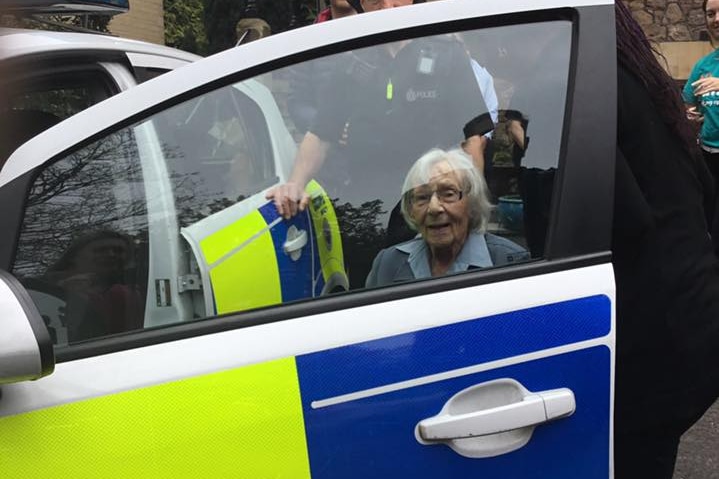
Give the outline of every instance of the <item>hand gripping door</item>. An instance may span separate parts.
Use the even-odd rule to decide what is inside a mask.
[[[312,283],[314,266],[318,261],[309,212],[305,212],[287,221],[278,216],[274,205],[264,199],[264,193],[259,193],[181,230],[182,235],[189,243],[197,261],[204,289],[205,315],[221,314],[242,311],[312,296],[313,292]]]
[[[492,457],[514,451],[528,443],[536,426],[551,421],[572,415],[576,408],[574,394],[570,389],[564,388],[532,393],[518,382],[511,379],[499,379],[470,387],[458,393],[448,401],[438,415],[421,421],[417,424],[415,432],[418,442],[425,445],[445,444],[464,457],[475,458]]]
[[[181,233],[192,249],[203,285],[205,315],[231,313],[347,290],[348,282],[344,271],[342,243],[334,210],[328,197],[320,185],[313,181],[306,188],[311,200],[307,209],[289,220],[280,217],[273,203],[266,200],[263,192],[254,195],[182,229]]]

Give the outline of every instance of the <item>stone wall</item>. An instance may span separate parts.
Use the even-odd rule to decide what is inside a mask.
[[[704,14],[702,10],[702,0],[624,0],[632,11],[634,16],[643,28],[646,35],[652,40],[659,42],[692,41],[704,40],[701,33],[705,31]]]
[[[163,0],[130,0],[130,9],[128,13],[119,14],[112,19],[109,26],[110,31],[114,34],[123,37],[146,41],[153,43],[164,44],[164,29]]]

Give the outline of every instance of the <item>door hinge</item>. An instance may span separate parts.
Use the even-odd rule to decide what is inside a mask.
[[[180,275],[178,278],[178,292],[181,293],[188,291],[196,291],[202,289],[202,282],[199,275],[195,274],[187,274],[185,275]]]

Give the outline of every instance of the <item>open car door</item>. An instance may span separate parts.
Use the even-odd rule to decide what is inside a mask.
[[[434,2],[342,19],[277,35],[222,53],[150,81],[72,117],[18,149],[0,173],[0,207],[9,226],[0,235],[0,264],[29,288],[38,280],[50,282],[68,304],[63,316],[51,319],[69,324],[67,344],[57,345],[55,373],[39,380],[2,386],[0,405],[0,462],[9,476],[34,475],[188,477],[446,477],[611,478],[615,288],[609,253],[615,143],[616,69],[613,2],[596,0],[558,1],[487,0]],[[493,153],[484,169],[492,199],[499,204],[480,234],[525,252],[517,258],[454,274],[401,280],[366,289],[363,282],[380,250],[397,246],[387,241],[390,218],[419,140],[356,143],[358,129],[348,130],[349,141],[330,146],[327,166],[315,178],[327,191],[311,208],[333,207],[339,233],[313,216],[281,220],[262,197],[268,178],[286,179],[294,160],[276,145],[300,142],[303,137],[286,106],[294,90],[293,75],[301,68],[379,57],[408,45],[421,46],[411,66],[427,85],[452,77],[434,48],[457,50],[461,69],[475,72],[478,96],[482,69],[489,76],[498,102]],[[231,226],[264,211],[262,235],[274,222],[283,230],[278,244],[296,241],[306,227],[324,240],[325,255],[341,240],[342,255],[334,260],[332,272],[350,275],[349,292],[318,295],[317,264],[310,295],[287,296],[255,279],[271,270],[293,282],[294,270],[277,266],[279,254],[292,262],[292,251],[241,254],[262,238],[245,235]],[[352,90],[358,105],[381,105],[402,126],[429,118],[439,129],[468,119],[454,117],[466,102],[443,103],[453,89],[407,86],[403,77],[383,78],[378,99],[372,88]],[[176,277],[162,282],[157,264],[177,260],[177,277],[193,278],[192,258],[210,265],[237,252],[247,276],[215,281],[211,268],[205,273],[199,302],[154,322],[147,315],[162,314],[166,297],[181,286]],[[201,128],[199,105],[230,94],[240,108],[214,110],[217,127]],[[525,152],[517,158],[511,136],[512,120],[523,126]],[[359,128],[370,138],[382,137],[385,117]],[[270,93],[272,107],[247,92],[257,81]],[[219,234],[229,246],[210,259],[208,241]],[[172,257],[159,237],[172,238],[180,256]],[[148,174],[146,153],[165,167]],[[331,105],[341,101],[332,87],[321,101]],[[371,63],[362,70],[371,78],[380,70]]]

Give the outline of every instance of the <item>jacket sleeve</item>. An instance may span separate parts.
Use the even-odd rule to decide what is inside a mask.
[[[370,288],[380,286],[384,284],[380,282],[380,270],[382,267],[382,259],[386,250],[381,250],[377,255],[373,261],[372,267],[368,275],[365,283],[365,287]]]
[[[494,266],[502,266],[528,260],[530,259],[530,254],[526,249],[515,243],[505,238],[489,234],[485,234],[485,238],[492,262]]]
[[[303,133],[310,129],[314,121],[317,114],[317,106],[315,103],[316,96],[315,95],[312,71],[313,64],[305,62],[292,67],[290,71],[290,89],[288,95],[287,103],[289,114],[297,129]]]

